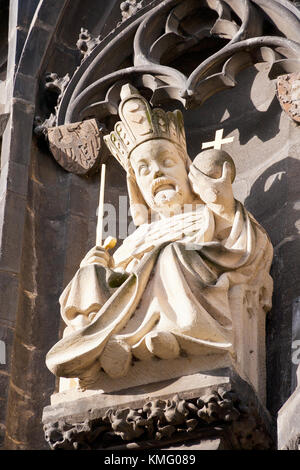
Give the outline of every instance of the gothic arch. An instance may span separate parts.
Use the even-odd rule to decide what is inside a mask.
[[[145,90],[153,105],[159,106],[165,104],[173,107],[175,102],[188,109],[200,106],[212,95],[224,89],[235,87],[237,74],[246,67],[259,62],[268,62],[270,66],[269,78],[273,79],[282,74],[300,70],[300,13],[298,9],[285,0],[208,0],[198,1],[167,0],[163,2],[153,1],[145,8],[140,9],[135,16],[124,22],[110,35],[98,44],[75,72],[61,98],[57,114],[57,125],[93,117],[106,124],[108,116],[117,113],[120,86],[126,81],[131,81],[133,85]],[[180,66],[180,60],[187,54],[192,55],[193,59],[188,66]]]

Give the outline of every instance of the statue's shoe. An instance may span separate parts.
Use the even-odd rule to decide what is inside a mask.
[[[118,339],[110,339],[106,345],[99,359],[100,364],[102,368],[109,376],[113,378],[122,377],[126,375],[130,366],[132,358],[131,348],[126,342]]]
[[[163,331],[155,331],[146,335],[145,339],[145,343],[148,350],[154,355],[162,359],[172,359],[178,357],[180,353],[180,348],[175,336],[171,333]]]

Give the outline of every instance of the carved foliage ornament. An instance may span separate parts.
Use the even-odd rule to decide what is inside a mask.
[[[122,16],[122,20],[124,21],[131,17],[131,16],[136,14],[138,10],[142,7],[142,2],[138,2],[137,0],[124,0],[120,5],[121,12]]]
[[[44,425],[45,438],[51,448],[55,450],[60,449],[68,450],[81,449],[101,449],[120,444],[136,442],[138,448],[145,440],[146,444],[152,441],[157,448],[159,442],[164,443],[168,441],[192,439],[206,430],[213,430],[216,425],[219,429],[225,426],[231,434],[233,449],[270,449],[272,445],[272,438],[263,423],[253,403],[243,404],[235,391],[220,387],[216,390],[199,398],[185,400],[181,399],[177,395],[168,400],[157,399],[144,404],[143,408],[137,410],[131,408],[109,409],[102,418],[88,419],[80,423],[72,424],[63,420]]]
[[[79,35],[79,38],[76,44],[77,48],[79,49],[83,56],[83,59],[85,59],[97,45],[101,42],[101,36],[95,37],[86,29],[81,27],[81,31]]]

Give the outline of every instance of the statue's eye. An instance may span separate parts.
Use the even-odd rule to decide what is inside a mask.
[[[145,164],[140,165],[139,168],[139,174],[142,175],[147,175],[149,173],[149,169],[148,165],[144,163]]]
[[[170,167],[174,165],[174,163],[172,159],[171,158],[167,158],[165,159],[164,159],[163,163],[164,167]]]

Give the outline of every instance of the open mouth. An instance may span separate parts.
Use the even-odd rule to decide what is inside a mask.
[[[160,186],[154,191],[154,195],[156,195],[158,192],[166,190],[175,190],[175,186],[170,184],[165,184]]]
[[[176,190],[176,184],[173,182],[165,178],[160,178],[156,180],[155,180],[152,186],[152,193],[154,196],[159,192],[169,190]]]

